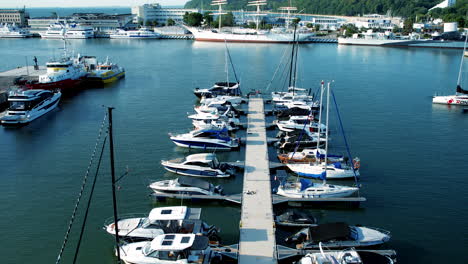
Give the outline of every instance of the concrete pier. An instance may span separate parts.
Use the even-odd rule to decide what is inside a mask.
[[[238,263],[243,264],[266,264],[277,263],[276,256],[276,247],[274,223],[269,166],[266,131],[265,126],[264,104],[262,98],[251,98],[249,101],[248,124],[246,142],[246,155],[242,199],[239,251],[238,256]]]

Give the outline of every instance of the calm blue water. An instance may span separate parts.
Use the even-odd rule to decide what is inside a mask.
[[[117,174],[122,174],[128,165],[130,174],[121,181],[118,196],[120,213],[145,213],[156,205],[148,196],[150,192],[146,187],[151,180],[173,178],[171,174],[164,171],[159,164],[161,159],[180,157],[187,154],[170,143],[167,133],[185,131],[191,127],[186,115],[196,101],[192,93],[193,87],[206,87],[224,77],[224,44],[206,43],[178,40],[159,40],[153,41],[93,39],[70,41],[75,52],[109,58],[126,68],[127,75],[124,80],[106,88],[86,90],[73,97],[63,100],[58,110],[21,129],[0,129],[0,158],[2,165],[0,191],[0,226],[5,247],[0,247],[3,263],[52,263],[57,256],[105,111],[102,105],[115,105],[114,119]],[[429,49],[409,49],[366,47],[347,47],[323,44],[300,46],[301,83],[307,87],[318,87],[321,80],[332,80],[353,155],[361,157],[362,193],[369,200],[358,210],[311,210],[323,221],[344,221],[392,230],[393,237],[387,248],[397,249],[400,263],[444,263],[448,259],[467,264],[468,258],[464,252],[468,244],[466,220],[468,215],[463,205],[467,202],[468,181],[466,175],[468,116],[455,107],[433,106],[430,99],[434,93],[454,93],[461,51]],[[102,222],[112,215],[108,157],[106,153],[79,259],[81,263],[113,263],[113,239],[102,230]],[[261,45],[229,44],[245,92],[251,89],[266,90],[286,45]],[[0,41],[0,71],[26,64],[25,60],[37,55],[40,65],[59,51],[61,41],[36,39]],[[221,227],[225,244],[235,243],[238,238],[239,207],[213,204],[205,205],[192,204],[203,207],[203,216],[208,222]],[[224,186],[229,194],[241,191],[242,174],[230,179],[213,181]],[[81,210],[62,264],[70,261],[82,214]],[[244,159],[242,151],[220,154],[220,159],[234,161]],[[332,134],[337,143],[340,136]]]

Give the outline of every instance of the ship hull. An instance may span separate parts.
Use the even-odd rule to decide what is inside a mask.
[[[38,83],[40,82],[32,83],[26,83],[25,85],[27,89],[37,89],[54,90],[59,89],[63,92],[66,92],[71,91],[75,89],[81,85],[82,81],[82,79],[77,79],[75,80],[71,79],[67,79],[62,81],[47,83]]]
[[[193,28],[189,28],[193,35],[196,41],[215,42],[227,42],[250,43],[291,43],[294,39],[294,35],[291,33],[277,33],[255,34],[243,34],[223,33],[219,33],[212,31],[204,30],[200,30]],[[297,33],[296,36],[296,41],[301,42],[307,42],[309,38],[315,34],[311,33]]]
[[[431,40],[405,40],[383,39],[368,39],[342,38],[338,38],[338,45],[348,45],[371,46],[399,47],[407,47],[430,48],[435,48],[458,49],[464,49],[464,42],[460,41],[453,41]]]

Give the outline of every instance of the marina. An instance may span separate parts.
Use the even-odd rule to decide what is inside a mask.
[[[431,103],[431,96],[437,88],[432,83],[443,83],[453,79],[449,72],[457,72],[460,52],[423,50],[413,53],[398,49],[379,50],[375,48],[351,47],[339,47],[323,44],[300,50],[304,59],[321,58],[335,58],[323,66],[329,77],[335,79],[335,89],[342,108],[349,110],[342,115],[354,150],[363,161],[361,172],[363,197],[294,199],[267,194],[271,187],[260,189],[259,183],[270,186],[275,174],[269,170],[272,165],[280,166],[276,161],[276,150],[267,144],[277,131],[264,129],[274,117],[264,115],[263,98],[250,97],[249,106],[259,109],[246,111],[250,116],[240,118],[248,130],[234,132],[243,142],[238,150],[216,153],[221,161],[243,165],[245,171],[227,179],[209,179],[215,185],[222,185],[226,195],[215,198],[192,195],[151,195],[160,198],[183,198],[178,201],[156,201],[147,197],[149,180],[156,181],[174,179],[178,176],[168,172],[159,164],[160,160],[192,155],[201,151],[176,147],[169,139],[166,133],[183,131],[192,125],[186,114],[193,111],[192,88],[206,86],[224,72],[224,44],[193,43],[170,40],[166,42],[138,42],[138,49],[130,42],[89,40],[74,44],[74,49],[85,49],[87,54],[108,55],[126,69],[127,78],[103,89],[88,88],[62,102],[57,110],[21,129],[2,129],[3,159],[8,162],[3,169],[8,176],[1,190],[3,196],[14,200],[24,208],[3,204],[1,208],[12,212],[12,217],[18,217],[25,209],[32,210],[30,217],[19,221],[44,221],[44,217],[50,218],[51,230],[42,230],[34,226],[25,225],[25,231],[43,237],[50,232],[48,251],[39,256],[15,256],[5,251],[6,257],[14,262],[37,260],[41,264],[53,258],[58,248],[81,178],[82,171],[103,112],[99,105],[112,103],[116,108],[115,122],[117,139],[118,174],[130,166],[129,175],[119,182],[119,212],[148,212],[154,207],[195,203],[203,208],[203,219],[220,228],[224,246],[240,242],[239,258],[261,252],[242,252],[243,233],[241,228],[274,230],[273,218],[278,208],[310,202],[312,208],[305,206],[303,210],[317,211],[325,218],[332,220],[348,219],[352,223],[378,226],[393,231],[388,247],[396,250],[399,262],[423,263],[438,257],[434,254],[420,257],[413,254],[414,247],[422,245],[431,252],[435,252],[437,245],[429,239],[434,233],[443,238],[442,232],[463,242],[463,238],[453,230],[433,230],[433,234],[424,234],[418,225],[424,219],[423,225],[444,221],[463,229],[462,223],[452,217],[455,212],[448,204],[449,198],[437,195],[438,200],[431,200],[431,206],[442,213],[434,219],[430,213],[416,208],[427,202],[432,192],[423,186],[416,197],[398,187],[398,183],[405,182],[406,186],[417,186],[422,177],[407,178],[408,170],[414,175],[428,175],[423,179],[432,185],[441,180],[439,175],[433,175],[430,170],[436,169],[436,164],[430,164],[419,172],[415,165],[419,158],[430,158],[434,153],[427,150],[435,148],[446,154],[447,150],[440,145],[454,139],[451,133],[441,142],[433,141],[426,145],[428,138],[441,138],[441,132],[426,129],[436,123],[441,126],[452,124],[460,117],[456,108],[427,108]],[[241,45],[229,44],[243,86],[254,87],[269,93],[263,86],[270,78],[284,45],[271,45],[247,51]],[[404,74],[394,85],[384,84],[387,65],[397,65],[402,56],[410,56],[414,61],[402,70],[407,70],[423,62],[433,62],[434,58],[446,60],[450,68],[436,65],[439,75],[422,80],[422,85],[409,92],[413,99],[391,93],[391,88],[402,90],[409,85]],[[96,242],[83,244],[80,260],[93,262],[114,263],[113,243],[105,232],[88,231]],[[111,214],[106,186],[98,189],[98,203],[94,204],[91,226],[101,229],[102,221]],[[191,72],[189,76],[165,74],[169,66],[165,64],[154,65],[142,50],[156,50],[156,54],[162,61],[177,56],[179,72]],[[271,247],[262,255],[271,263],[272,259],[282,259],[287,255],[302,256],[308,252],[280,246],[275,249]],[[331,203],[349,202],[354,210],[319,210],[318,202]],[[306,78],[312,88],[317,89],[324,73],[313,70],[313,65],[307,64],[312,74]],[[29,235],[14,237],[11,231],[5,230],[15,243],[26,243],[27,247],[38,248],[37,241],[28,241]],[[200,202],[205,199],[216,199],[234,204],[249,203],[249,207],[223,206]],[[400,108],[389,114],[387,97],[395,97],[401,100]],[[363,69],[376,76],[371,83],[363,84],[357,74]],[[453,177],[462,168],[452,167],[445,176],[461,185],[451,187],[457,190],[465,184]],[[13,61],[1,65],[1,71],[11,69],[14,63],[20,65],[24,57],[15,61],[12,55],[4,54]],[[450,150],[458,154],[450,163],[460,162],[464,156],[462,148],[457,146]],[[374,92],[374,98],[363,107],[358,107],[362,101],[360,95]],[[380,170],[388,161],[401,164],[390,173]],[[31,203],[23,199],[29,189],[39,198]],[[116,57],[120,49],[125,49],[133,54],[132,58]],[[12,154],[18,146],[28,156],[28,160]],[[149,78],[142,72],[152,64],[156,73]],[[258,173],[262,180],[254,179],[249,186],[249,173]],[[408,131],[415,139],[411,141],[399,136]],[[51,171],[39,164],[54,164],[55,170]],[[35,178],[31,180],[31,164],[36,166]],[[374,125],[383,118],[389,120],[387,125]],[[44,195],[51,187],[57,190],[52,196]],[[176,54],[166,54],[168,42]],[[463,201],[462,197],[455,197],[447,193],[452,201]],[[427,98],[414,99],[416,94],[425,94]],[[263,206],[255,207],[261,194]],[[45,142],[49,147],[49,155],[44,155]],[[280,242],[275,237],[267,236],[268,241]],[[56,161],[57,157],[70,162],[66,164]],[[445,247],[452,255],[457,255],[454,249]],[[188,64],[182,63],[187,56],[192,56]],[[391,255],[395,251],[384,249],[383,253]],[[237,62],[236,55],[249,61]],[[333,127],[331,136],[337,140],[336,131]],[[396,114],[402,115],[400,120],[390,118]],[[370,131],[361,127],[365,125],[375,127]],[[353,87],[354,93],[348,93],[347,85]],[[256,61],[257,55],[269,62]],[[41,45],[47,45],[37,39],[30,39]],[[74,171],[74,177],[65,177],[70,171]],[[350,66],[354,63],[361,66],[358,70]],[[397,68],[390,68],[391,73],[398,74]],[[400,122],[415,125],[400,127]],[[259,232],[250,234],[248,229],[244,234],[257,236]],[[266,212],[249,210],[267,208]],[[366,61],[360,56],[356,52],[364,53]],[[338,180],[336,184],[352,184]],[[384,88],[375,90],[376,83]],[[266,222],[259,221],[259,213]],[[390,147],[395,144],[401,151]],[[9,49],[16,49],[5,42]],[[21,189],[16,183],[25,184]],[[76,145],[70,139],[81,143]],[[46,181],[50,186],[42,186]]]

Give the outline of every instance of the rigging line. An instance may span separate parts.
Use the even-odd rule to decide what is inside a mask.
[[[349,159],[352,159],[352,158],[347,140],[343,126],[339,110],[337,105],[336,98],[334,92],[335,91],[332,91],[332,95],[335,107],[341,130],[343,135],[344,141]],[[354,162],[351,160],[351,166],[353,170],[356,186],[359,187],[358,184],[358,180],[354,166]],[[361,188],[358,188],[358,197],[359,195],[359,189]]]
[[[231,66],[233,70],[234,75],[237,83],[239,83],[239,79],[238,79],[236,71],[233,63],[232,58],[230,54],[229,48],[228,48],[226,40],[225,39],[225,44],[227,52]]]
[[[77,210],[81,200],[81,198],[83,194],[85,185],[86,185],[92,164],[96,154],[97,148],[99,144],[107,116],[107,114],[105,114],[101,126],[99,130],[98,135],[94,149],[88,166],[86,171],[76,203],[74,208],[72,214],[67,231],[66,232],[62,246],[56,260],[56,264],[59,264],[69,237],[70,232],[74,222]]]
[[[293,77],[293,86],[296,87],[297,85],[297,69],[298,57],[299,45],[299,41],[297,40],[295,44],[296,44],[296,48],[294,58],[295,56],[294,60],[295,60],[294,64]]]
[[[106,144],[107,136],[105,136],[103,141],[101,151],[97,165],[96,171],[91,188],[89,197],[83,221],[81,228],[80,235],[77,244],[73,261],[73,264],[75,264],[78,256],[81,244],[82,238],[84,233],[90,207],[95,188],[96,182],[98,177],[100,166],[101,164],[104,151],[104,148]]]
[[[268,91],[275,78],[276,75],[280,68],[283,64],[283,60],[284,61],[287,50],[288,50],[286,46],[283,50],[283,54],[282,55],[279,63],[277,67],[276,68],[276,69],[272,78],[267,86],[266,90]]]

